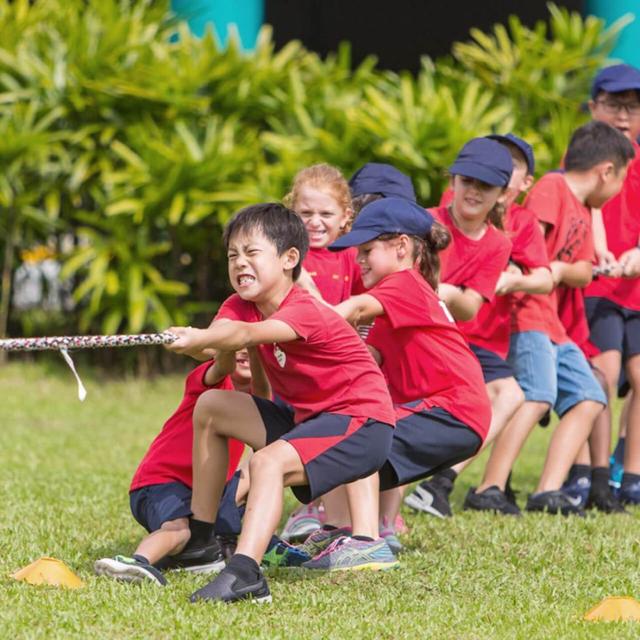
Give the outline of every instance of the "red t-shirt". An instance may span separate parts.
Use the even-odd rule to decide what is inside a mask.
[[[334,252],[324,248],[310,248],[303,262],[304,267],[312,278],[319,290],[324,300],[330,304],[335,305],[347,299],[356,292],[362,291],[360,268],[356,261],[357,248],[353,247],[346,250]]]
[[[192,460],[193,432],[192,419],[195,405],[200,395],[210,389],[234,390],[230,376],[225,377],[215,385],[209,386],[204,383],[204,376],[213,362],[209,361],[197,366],[186,378],[183,398],[178,408],[166,422],[161,431],[153,441],[135,473],[129,491],[152,485],[178,481],[191,488],[192,484]],[[227,473],[227,481],[236,470],[244,449],[244,444],[234,439],[228,439],[229,459]]]
[[[300,423],[322,412],[337,413],[357,417],[366,417],[391,425],[395,425],[395,416],[390,396],[383,375],[356,331],[334,311],[297,286],[293,286],[277,311],[267,319],[283,321],[295,331],[299,339],[279,344],[263,344],[258,346],[258,352],[274,393],[295,409],[295,423]],[[234,294],[223,303],[216,317],[247,322],[258,322],[264,319],[255,305]]]
[[[602,210],[608,248],[618,259],[622,253],[638,246],[640,238],[640,146],[634,143],[636,154],[635,158],[630,165],[621,191],[604,205]],[[585,296],[606,298],[623,307],[634,310],[640,310],[640,278],[611,278],[602,276],[595,279],[585,290]]]
[[[491,418],[491,410],[479,363],[468,347],[464,338],[433,290],[416,270],[406,270],[389,275],[369,290],[368,294],[376,298],[384,308],[384,314],[377,317],[366,342],[376,348],[383,358],[382,369],[388,381],[391,396],[396,405],[424,399],[428,406],[444,409],[474,430],[483,440],[486,436]]]
[[[512,243],[511,260],[526,273],[537,268],[549,266],[544,238],[535,215],[519,204],[512,204],[505,216],[505,233]],[[492,352],[504,359],[508,356],[511,325],[512,294],[504,296],[496,296],[493,301],[484,303],[476,317],[470,322],[460,323],[469,342]]]
[[[573,263],[580,260],[593,261],[594,251],[590,209],[578,200],[568,186],[562,173],[548,173],[535,184],[525,203],[526,207],[534,213],[539,221],[547,225],[545,240],[549,260]],[[514,311],[514,330],[519,332],[532,330],[545,332],[553,342],[559,344],[570,340],[565,327],[570,327],[578,345],[584,332],[588,336],[582,291],[576,288],[561,287],[549,295],[518,295]],[[561,302],[564,322],[560,320],[559,306]]]

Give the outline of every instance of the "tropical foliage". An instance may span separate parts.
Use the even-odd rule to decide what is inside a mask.
[[[10,314],[10,280],[24,250],[43,243],[59,250],[65,244],[63,277],[72,278],[77,312],[64,318],[67,330],[103,332],[154,330],[210,314],[225,291],[224,262],[219,240],[222,225],[235,209],[253,201],[282,198],[298,168],[323,160],[338,165],[347,174],[369,160],[391,162],[412,176],[422,203],[434,203],[446,179],[446,168],[462,144],[471,136],[514,130],[534,143],[541,173],[557,164],[571,130],[585,118],[579,108],[595,70],[603,64],[623,23],[607,29],[595,18],[585,19],[550,4],[549,22],[528,29],[515,18],[486,34],[473,29],[470,42],[454,44],[452,56],[434,62],[426,57],[417,76],[377,70],[372,58],[353,68],[347,44],[324,60],[294,41],[276,52],[267,26],[263,29],[254,52],[246,53],[234,42],[222,51],[211,34],[200,40],[170,18],[168,3],[149,0],[0,0],[0,228],[3,274],[0,307],[0,336],[10,320],[16,334],[27,326],[16,311]]]

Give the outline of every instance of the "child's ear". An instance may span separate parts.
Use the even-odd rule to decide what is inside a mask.
[[[283,262],[283,266],[284,270],[293,270],[300,262],[300,254],[299,250],[295,247],[291,247],[286,250],[282,256]]]
[[[351,219],[352,220],[354,213],[353,209],[351,207],[347,207],[344,211],[344,212],[340,226],[341,231],[342,229],[343,231]]]
[[[398,238],[397,253],[399,258],[404,258],[407,254],[410,248],[410,240],[407,235],[403,234]]]
[[[535,179],[533,175],[529,174],[527,174],[523,181],[521,189],[521,191],[527,192],[533,185]]]

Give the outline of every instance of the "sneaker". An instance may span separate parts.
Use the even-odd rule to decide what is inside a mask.
[[[526,506],[526,511],[531,512],[543,512],[551,514],[573,515],[584,516],[584,511],[579,503],[580,499],[571,497],[560,490],[553,490],[529,495]]]
[[[106,576],[121,581],[134,583],[148,581],[161,586],[165,586],[167,582],[161,571],[147,562],[144,562],[136,558],[118,555],[113,558],[103,558],[95,562],[94,567],[95,573],[100,576]]]
[[[383,570],[397,567],[399,563],[390,549],[388,544],[382,538],[372,541],[364,541],[345,536],[338,538],[321,553],[301,566],[307,569],[318,570],[358,570],[362,569]]]
[[[380,537],[386,541],[393,554],[396,555],[402,551],[403,546],[396,534],[394,528],[390,526],[386,517],[384,517],[380,524],[379,533]]]
[[[313,503],[298,510],[294,511],[289,517],[280,535],[282,539],[288,542],[302,542],[306,540],[310,534],[322,527],[322,516],[320,511]]]
[[[636,482],[634,483],[626,484],[622,484],[619,495],[620,496],[620,500],[623,504],[634,505],[640,505],[640,482]]]
[[[187,543],[186,547],[178,554],[167,557],[155,565],[164,570],[182,570],[194,573],[219,573],[225,566],[225,558],[218,540],[213,536],[206,544],[201,543],[191,544],[191,542]]]
[[[498,486],[493,485],[481,492],[477,492],[475,487],[470,488],[465,498],[463,506],[464,510],[485,511],[489,511],[506,515],[520,516],[521,512],[515,501],[515,494],[510,500],[505,493]]]
[[[408,506],[417,511],[430,514],[440,518],[451,517],[452,513],[449,501],[449,496],[450,490],[437,483],[430,481],[424,481],[415,487],[414,491],[404,499],[404,503]]]
[[[630,514],[613,494],[609,489],[604,491],[591,491],[586,502],[586,509],[595,509],[603,513],[612,514]]]
[[[224,559],[227,560],[234,555],[237,546],[237,542],[238,536],[233,534],[217,534],[216,538],[221,549]]]
[[[292,545],[281,539],[277,539],[274,543],[269,546],[262,560],[262,566],[267,568],[284,567],[299,567],[305,562],[311,559],[310,555],[301,549]]]
[[[567,495],[577,500],[578,506],[584,508],[586,505],[589,498],[591,487],[591,478],[583,476],[572,479],[574,480],[568,479],[562,486],[562,491]]]
[[[272,599],[266,579],[261,573],[257,582],[249,583],[238,576],[229,568],[225,568],[209,583],[192,594],[189,600],[193,603],[203,601],[231,603],[244,600],[250,600],[256,603],[271,603]]]
[[[310,558],[313,558],[329,546],[332,542],[338,538],[346,535],[350,535],[352,529],[348,528],[340,528],[330,529],[320,528],[311,534],[302,544],[298,546],[299,550],[309,555]]]

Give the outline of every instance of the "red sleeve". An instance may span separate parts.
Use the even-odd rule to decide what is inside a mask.
[[[514,217],[511,237],[512,245],[511,259],[520,266],[530,270],[542,267],[549,267],[549,262],[545,240],[536,218],[532,213],[522,209]]]
[[[544,176],[534,185],[525,201],[525,207],[535,214],[537,220],[551,226],[557,226],[558,218],[562,209],[562,192],[557,181],[557,174],[548,174]]]
[[[417,288],[409,271],[402,271],[386,277],[367,292],[379,301],[389,322],[394,329],[406,327],[417,327],[429,324],[430,304]],[[375,335],[375,323],[373,330]],[[408,292],[413,292],[409,296]]]
[[[490,227],[491,234],[484,248],[484,259],[480,260],[478,266],[461,285],[477,292],[486,300],[490,302],[494,299],[496,285],[501,274],[507,267],[512,247],[508,238],[495,228]]]
[[[227,319],[237,321],[254,322],[260,319],[253,304],[243,300],[238,294],[233,294],[223,302],[214,319],[216,320],[223,319]]]
[[[317,339],[323,340],[325,335],[324,324],[319,318],[319,314],[325,312],[337,314],[327,307],[322,309],[318,308],[309,294],[304,293],[304,297],[299,298],[292,300],[285,304],[273,314],[268,319],[278,320],[285,323],[295,331],[299,338],[306,342],[313,341]]]

